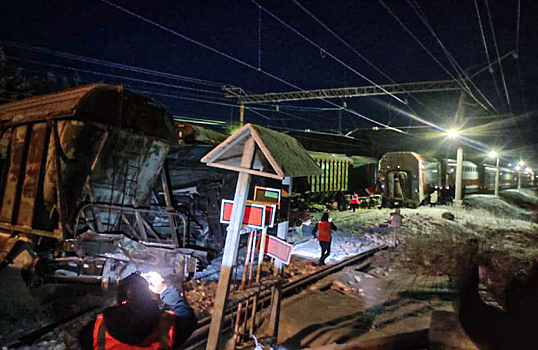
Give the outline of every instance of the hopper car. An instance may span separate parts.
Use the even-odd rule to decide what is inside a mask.
[[[167,158],[171,151],[178,148],[178,136],[171,116],[162,105],[147,97],[117,86],[94,84],[56,93],[0,105],[0,270],[13,262],[25,250],[31,257],[23,270],[27,283],[78,283],[99,285],[105,289],[133,271],[153,270],[165,275],[174,274],[182,278],[192,275],[197,268],[209,262],[215,246],[221,248],[222,236],[216,244],[199,245],[198,237],[192,237],[190,226],[196,215],[179,206],[175,199]],[[213,226],[206,229],[206,236],[221,228]]]
[[[328,203],[336,201],[341,209],[345,208],[349,202],[350,194],[355,192],[362,196],[368,196],[367,189],[376,185],[377,165],[377,159],[369,157],[359,156],[348,156],[343,154],[339,154],[320,152],[309,152],[309,154],[322,170],[322,174],[318,176],[311,176],[294,180],[293,192],[311,203]]]

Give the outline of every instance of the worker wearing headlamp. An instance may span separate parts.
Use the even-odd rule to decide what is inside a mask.
[[[118,286],[118,304],[108,308],[93,321],[86,325],[81,332],[79,340],[83,349],[101,350],[122,349],[177,349],[192,333],[196,325],[196,320],[192,309],[174,286],[167,286],[164,280],[158,273],[152,272],[143,276],[132,274],[120,282]],[[162,306],[156,299],[155,295],[159,295]]]

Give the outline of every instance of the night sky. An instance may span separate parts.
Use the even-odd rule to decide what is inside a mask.
[[[126,85],[132,89],[150,94],[168,107],[174,115],[228,121],[237,119],[236,100],[223,98],[222,86],[233,85],[252,93],[293,91],[298,89],[263,74],[259,69],[303,89],[372,85],[357,73],[378,84],[452,79],[458,75],[441,47],[412,6],[422,14],[447,50],[462,68],[474,72],[488,63],[474,0],[462,1],[371,0],[367,1],[299,1],[301,5],[353,48],[354,52],[291,0],[260,1],[261,8],[252,1],[137,1],[113,0],[113,3],[148,19],[152,24],[120,10],[100,0],[32,2],[20,0],[6,3],[0,15],[0,39],[10,66],[23,67],[26,71],[51,72],[59,76],[72,76],[76,73],[84,83],[103,82]],[[533,123],[538,105],[536,81],[538,70],[535,63],[537,6],[530,1],[521,1],[518,32],[518,1],[476,0],[491,61],[498,58],[487,7],[492,16],[496,42],[500,57],[513,50],[518,53],[518,60],[511,55],[504,59],[502,67],[510,101],[509,107],[499,66],[495,64],[493,75],[486,70],[472,80],[504,118],[495,122],[490,119],[470,119],[465,128],[474,127],[468,136],[492,147],[503,147],[525,157],[535,148],[536,128]],[[404,128],[411,133],[429,133],[431,129],[415,128],[424,124],[410,118],[404,113],[411,113],[445,128],[451,128],[460,92],[399,95],[407,105],[390,96],[345,99],[349,108],[381,123]],[[247,121],[274,127],[336,131],[338,113],[331,104],[321,101],[280,104],[278,113],[274,105],[255,105],[260,109],[246,112]],[[165,77],[118,69],[44,53],[41,48],[80,56],[204,80],[200,82],[178,77]],[[342,125],[345,132],[376,125],[344,111]],[[253,66],[248,67],[186,40],[182,35]],[[393,14],[407,27],[441,64],[443,69],[401,25]],[[469,106],[468,114],[472,117],[489,115],[481,107]],[[317,48],[275,19],[280,19],[324,49]],[[331,54],[352,68],[355,72],[333,59]],[[362,59],[357,52],[371,62],[375,68]],[[476,127],[489,121],[488,127]],[[167,27],[176,34],[155,25]],[[341,105],[343,100],[330,100]]]

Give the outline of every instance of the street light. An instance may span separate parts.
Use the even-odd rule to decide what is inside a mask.
[[[463,159],[463,149],[460,143],[458,141],[457,156],[456,174],[455,189],[455,204],[457,205],[461,204],[462,198],[462,181]],[[446,132],[450,138],[455,139],[458,137],[458,131],[455,129],[451,129]]]
[[[520,160],[518,163],[517,167],[516,165],[516,169],[518,172],[518,190],[521,190],[521,171],[525,163],[523,160]]]
[[[499,194],[500,166],[500,162],[498,153],[493,150],[490,153],[490,157],[495,158],[496,158],[496,167],[495,184],[495,188],[494,192],[495,196],[498,196]]]

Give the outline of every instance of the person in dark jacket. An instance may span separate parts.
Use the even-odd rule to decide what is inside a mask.
[[[330,255],[330,251],[332,239],[331,231],[336,231],[337,227],[333,223],[329,221],[329,214],[325,212],[322,216],[321,221],[316,224],[312,232],[313,235],[317,236],[321,249],[321,256],[319,260],[319,265],[325,265],[325,259]]]
[[[83,350],[133,349],[177,349],[194,331],[196,324],[196,319],[192,309],[174,286],[167,286],[161,276],[154,278],[150,287],[146,279],[137,274],[132,274],[119,283],[118,290],[118,304],[108,308],[94,320],[84,326],[79,335],[79,341]]]

